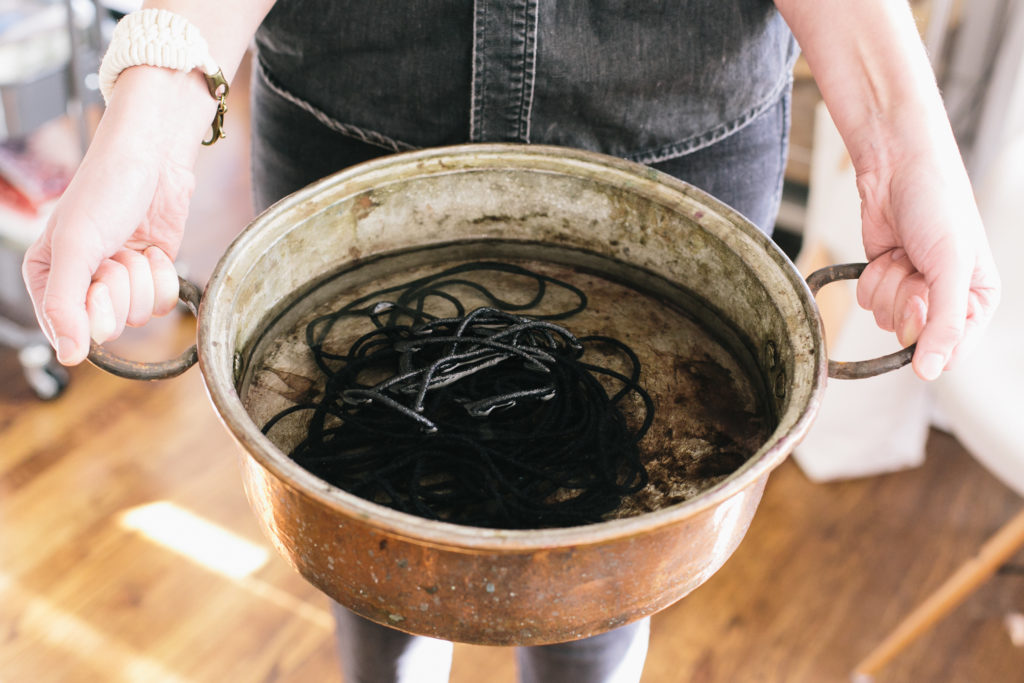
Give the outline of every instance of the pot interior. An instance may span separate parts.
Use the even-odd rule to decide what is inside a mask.
[[[200,327],[201,358],[210,393],[229,426],[263,467],[338,504],[374,510],[303,472],[285,455],[306,433],[302,413],[281,422],[265,437],[259,431],[274,415],[317,394],[324,386],[306,345],[305,328],[312,319],[367,294],[467,263],[501,262],[567,282],[587,293],[587,308],[564,323],[577,336],[600,334],[617,338],[636,351],[642,370],[640,381],[655,402],[655,419],[641,446],[651,480],[645,489],[628,497],[609,519],[656,513],[718,498],[759,478],[784,458],[812,419],[824,379],[820,323],[803,281],[783,254],[740,215],[700,191],[650,169],[592,154],[549,148],[486,145],[398,155],[350,169],[286,198],[258,218],[229,250],[209,285]],[[505,273],[481,273],[481,282],[511,301],[529,301],[537,284]],[[344,344],[366,331],[341,327],[336,341]],[[465,288],[467,309],[489,303]],[[536,310],[542,314],[563,305],[556,294]]]

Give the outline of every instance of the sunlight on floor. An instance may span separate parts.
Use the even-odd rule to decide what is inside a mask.
[[[183,556],[210,570],[233,579],[240,579],[251,575],[265,565],[271,559],[268,549],[250,542],[227,530],[168,501],[160,501],[130,509],[121,516],[120,522],[122,527],[139,533],[158,544]]]
[[[294,614],[325,630],[333,630],[333,619],[325,606],[311,604],[252,575],[267,564],[272,556],[267,548],[250,542],[227,530],[169,501],[159,501],[127,510],[120,517],[120,523],[123,528],[140,534],[149,540],[180,555],[213,572],[234,580],[235,586]]]
[[[17,614],[17,629],[27,635],[80,659],[87,664],[95,660],[99,653],[108,663],[116,662],[109,670],[121,672],[115,680],[128,682],[143,681],[158,683],[189,683],[187,679],[168,669],[164,664],[133,649],[121,641],[106,634],[82,619],[58,607],[49,601],[22,588],[9,577],[0,573],[0,601],[9,607],[14,607]]]

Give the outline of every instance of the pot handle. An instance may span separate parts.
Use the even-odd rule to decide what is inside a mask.
[[[901,368],[911,362],[917,344],[915,344],[888,355],[866,361],[844,362],[828,360],[828,377],[838,379],[863,379]],[[839,280],[857,279],[863,272],[868,263],[855,263],[829,266],[817,270],[805,279],[813,296],[824,286]]]
[[[197,346],[194,344],[175,359],[161,362],[143,362],[127,360],[111,353],[93,341],[87,359],[94,365],[110,373],[127,379],[150,380],[168,379],[182,374],[198,361]],[[202,293],[199,287],[179,276],[179,299],[194,316],[198,316],[198,310]]]

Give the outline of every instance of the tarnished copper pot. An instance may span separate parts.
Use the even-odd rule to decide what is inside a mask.
[[[651,169],[605,156],[561,148],[511,145],[474,145],[414,152],[380,159],[341,172],[289,196],[255,219],[230,247],[211,278],[199,313],[198,358],[213,405],[241,447],[245,489],[261,524],[284,558],[327,595],[371,620],[409,632],[465,642],[498,645],[528,645],[565,641],[599,633],[655,612],[675,602],[709,578],[734,551],[748,528],[770,472],[789,455],[814,418],[824,389],[828,367],[820,319],[809,288],[783,253],[741,215],[699,190]],[[266,316],[317,279],[352,262],[425,245],[492,239],[556,244],[628,263],[689,289],[732,324],[750,344],[778,417],[772,435],[736,473],[694,499],[638,516],[579,527],[523,531],[491,530],[431,521],[379,506],[326,484],[294,463],[258,430],[238,397],[239,383]]]

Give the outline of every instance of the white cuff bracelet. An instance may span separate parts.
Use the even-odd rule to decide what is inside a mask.
[[[218,100],[218,112],[213,124],[213,136],[203,144],[209,144],[223,136],[223,117],[228,86],[219,67],[211,56],[206,42],[197,28],[184,17],[163,9],[145,9],[127,14],[117,24],[99,70],[99,87],[105,101],[109,100],[115,82],[122,71],[135,65],[148,65],[188,72],[197,68],[204,73],[211,96]]]

